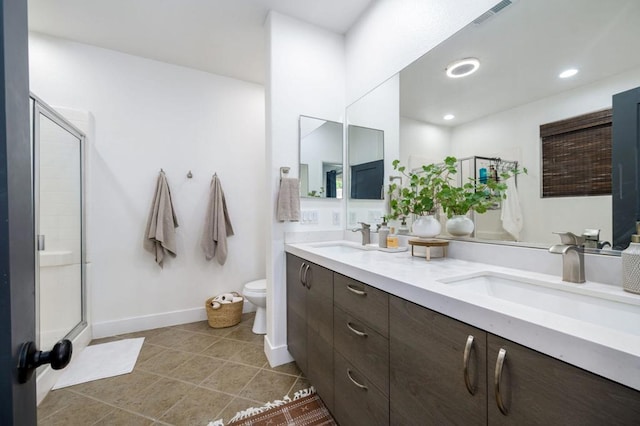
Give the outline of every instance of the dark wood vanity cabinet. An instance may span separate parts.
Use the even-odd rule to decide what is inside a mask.
[[[578,426],[595,425],[640,425],[640,392],[627,387],[494,335],[489,334],[487,357],[489,363],[488,410],[488,425],[574,425]],[[503,358],[500,366],[499,357]]]
[[[287,279],[287,342],[289,351],[302,371],[313,385],[327,407],[332,411],[334,386],[333,381],[333,272],[325,268],[287,253],[286,273]]]
[[[640,392],[494,335],[291,255],[287,253],[287,340],[291,354],[341,426],[378,425],[602,425],[640,425]]]
[[[390,423],[394,425],[404,425],[415,424],[417,418],[424,425],[487,425],[486,332],[397,297],[391,296],[389,305],[390,361]]]

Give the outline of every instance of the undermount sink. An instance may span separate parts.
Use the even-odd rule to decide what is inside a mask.
[[[559,283],[549,282],[495,272],[483,272],[472,275],[439,280],[441,282],[465,292],[470,292],[512,303],[564,316],[640,336],[640,298],[624,294],[613,294],[587,289],[578,284]]]
[[[377,245],[364,245],[353,242],[347,241],[331,241],[329,242],[322,242],[318,243],[310,244],[310,247],[322,249],[327,249],[333,252],[342,253],[350,253],[355,252],[375,250],[377,249]]]

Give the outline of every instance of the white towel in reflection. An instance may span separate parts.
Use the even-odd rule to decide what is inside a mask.
[[[210,186],[210,195],[206,213],[205,223],[201,244],[201,246],[208,261],[216,257],[219,264],[223,265],[226,261],[228,253],[227,237],[234,235],[234,233],[227,210],[226,202],[219,178],[214,173]]]
[[[146,227],[144,242],[144,248],[149,251],[155,254],[155,261],[162,268],[165,254],[176,256],[176,251],[175,228],[179,226],[172,202],[169,186],[164,172],[162,170],[158,177],[154,196]]]
[[[523,218],[520,205],[519,198],[515,181],[515,177],[510,177],[506,182],[507,188],[505,192],[506,198],[502,203],[501,219],[503,228],[510,234],[511,234],[517,242],[520,238],[519,236],[523,226]]]
[[[282,221],[299,221],[300,217],[300,189],[299,180],[295,178],[281,178],[277,206],[277,220]]]

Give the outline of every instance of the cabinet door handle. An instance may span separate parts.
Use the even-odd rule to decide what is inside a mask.
[[[475,386],[472,384],[469,375],[469,363],[470,355],[474,345],[474,337],[471,335],[469,335],[466,342],[464,350],[463,359],[463,367],[464,379],[465,385],[468,391],[472,395],[474,395],[476,390]]]
[[[359,388],[366,391],[367,390],[368,390],[367,386],[363,385],[359,383],[354,379],[353,378],[351,374],[351,370],[349,369],[347,369],[347,375],[350,381]]]
[[[307,285],[306,286],[309,290],[311,286],[311,280],[307,280],[307,275],[310,268],[310,266],[308,263],[305,268],[304,275],[303,274],[304,279],[304,283],[302,284]]]
[[[348,284],[347,287],[348,290],[357,295],[361,296],[365,296],[368,294],[363,290],[362,290],[352,287],[352,285]]]
[[[508,415],[508,408],[504,404],[501,393],[500,388],[500,382],[501,384],[503,366],[506,358],[506,349],[501,348],[498,354],[495,368],[494,381],[494,386],[496,402],[498,407],[500,411],[504,416]]]
[[[354,328],[350,322],[346,322],[348,323],[346,324],[350,331],[357,335],[361,337],[367,337],[368,335],[366,332],[360,331]]]
[[[302,285],[305,286],[305,285],[302,274],[303,268],[305,267],[305,263],[302,263],[299,269],[299,280]]]

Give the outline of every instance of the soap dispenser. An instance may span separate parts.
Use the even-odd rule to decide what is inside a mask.
[[[640,294],[640,234],[634,234],[631,238],[631,242],[628,248],[624,250],[621,254],[623,269],[623,289],[629,292]],[[640,223],[638,223],[636,228],[640,228]]]
[[[389,234],[390,231],[387,225],[387,222],[383,220],[378,230],[378,237],[379,247],[382,248],[387,248],[387,238]]]

